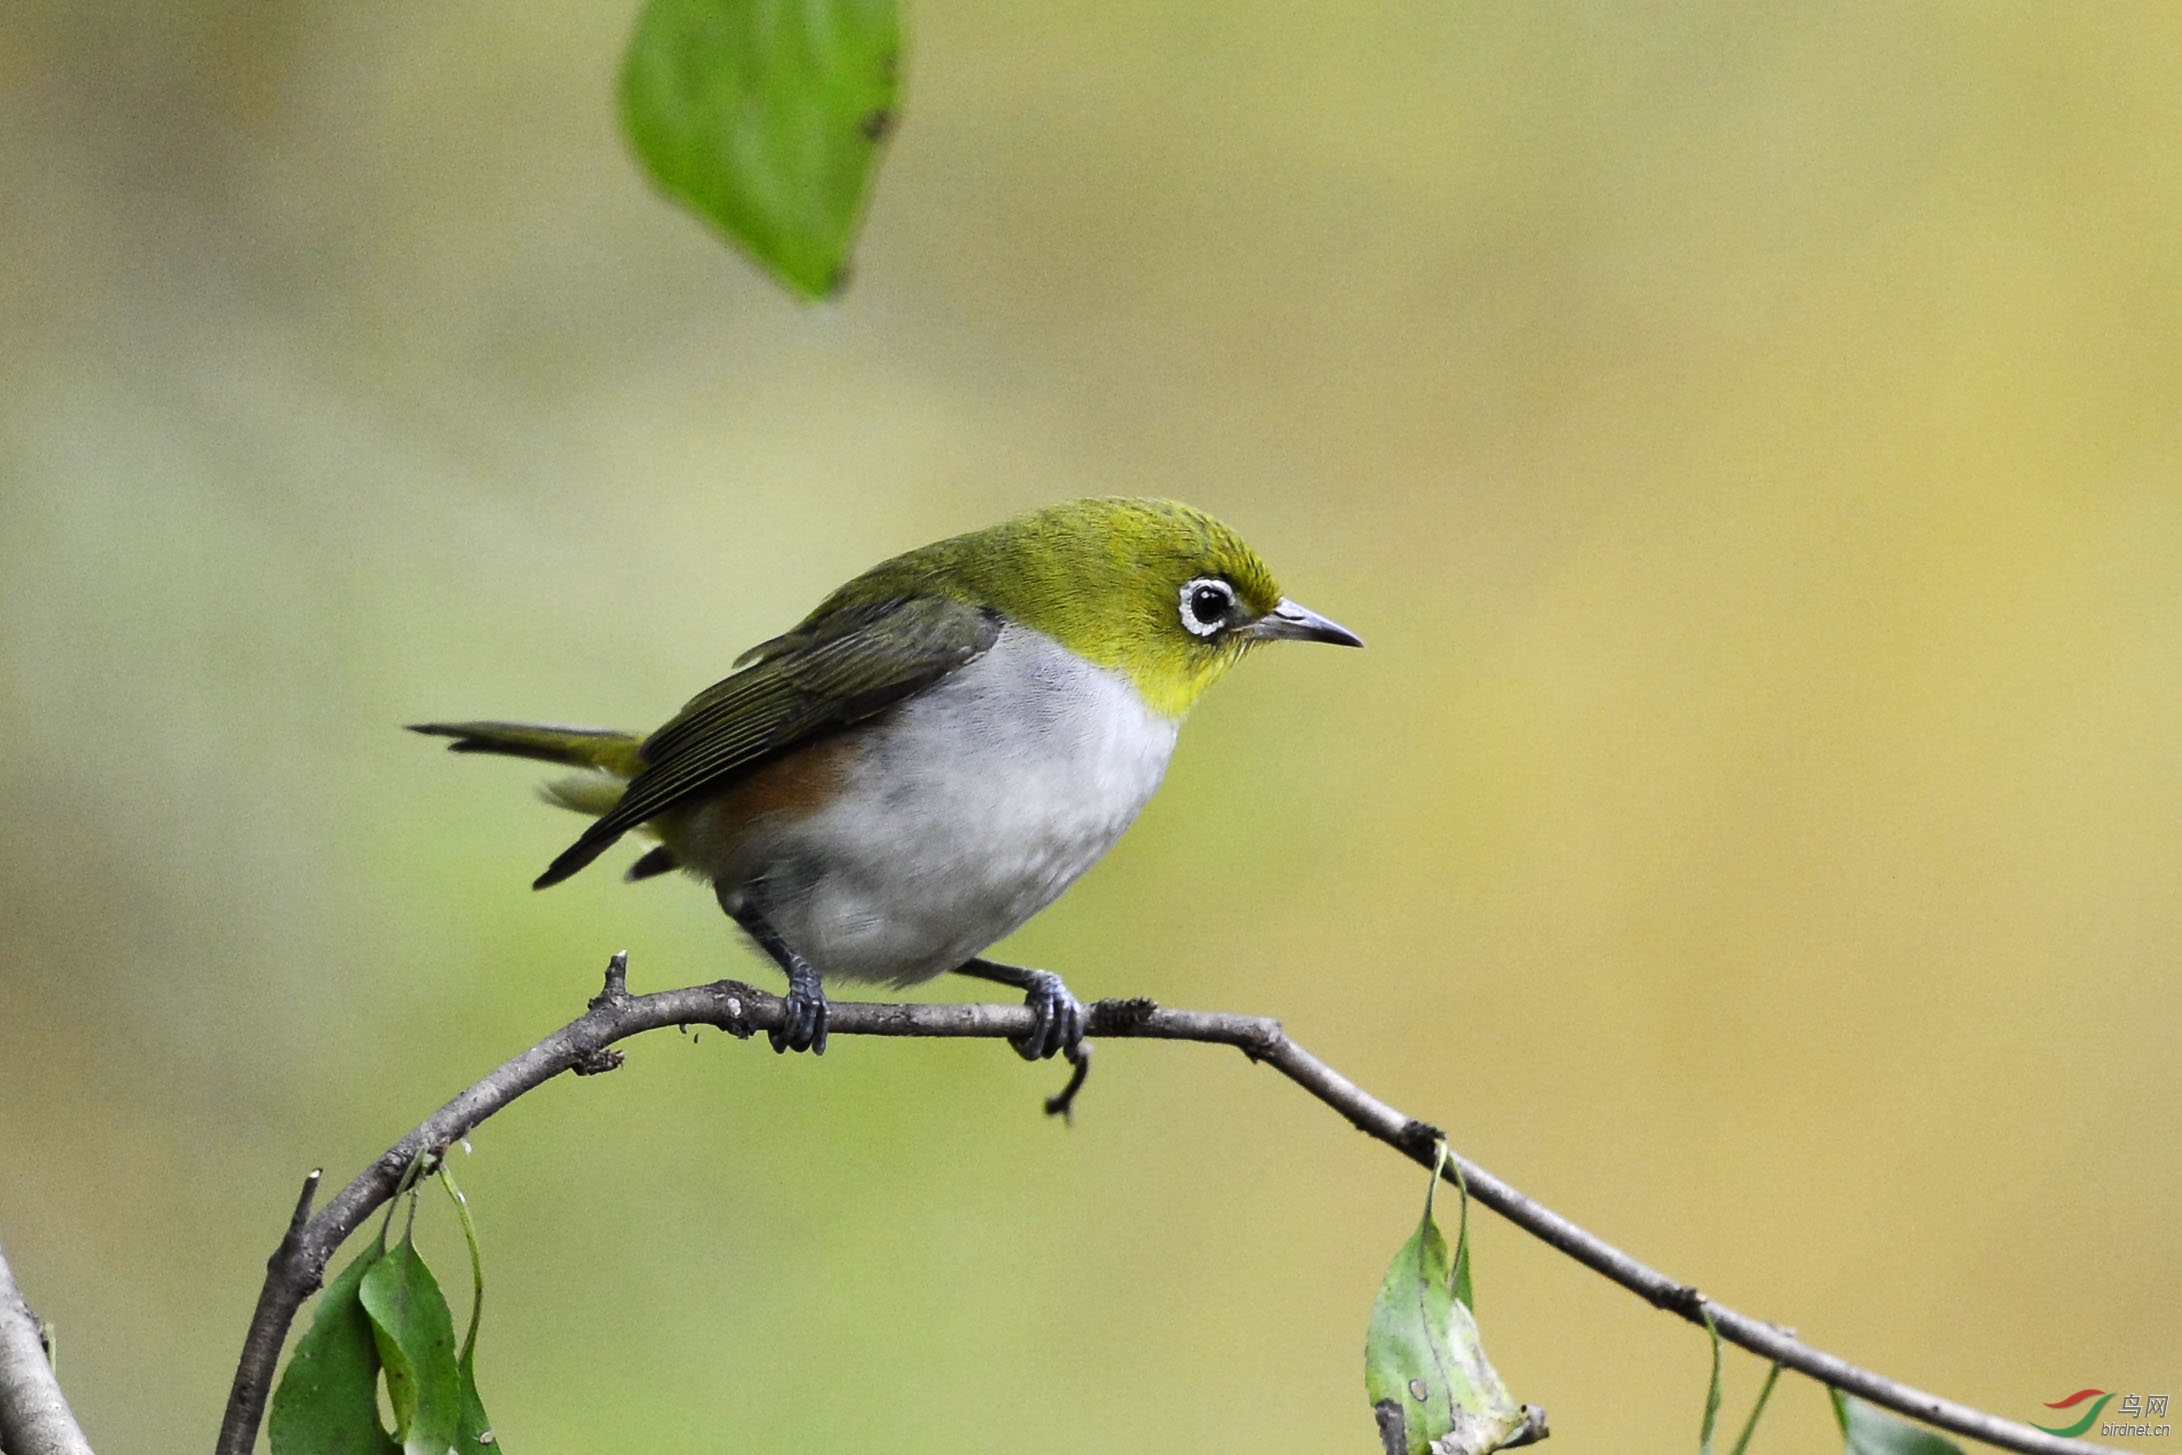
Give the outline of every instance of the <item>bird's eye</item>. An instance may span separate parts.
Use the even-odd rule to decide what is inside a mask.
[[[1209,637],[1222,630],[1236,604],[1234,589],[1225,581],[1215,578],[1196,578],[1185,584],[1180,591],[1180,614],[1182,623],[1194,636]]]

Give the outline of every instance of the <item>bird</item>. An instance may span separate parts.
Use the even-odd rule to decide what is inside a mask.
[[[896,555],[842,585],[790,630],[746,650],[726,675],[651,734],[511,721],[417,722],[411,731],[451,739],[450,750],[540,760],[576,770],[541,790],[548,800],[594,819],[534,882],[540,890],[569,878],[630,833],[652,842],[624,874],[632,882],[679,869],[711,885],[722,910],[787,977],[782,1024],[768,1034],[775,1051],[826,1051],[829,985],[846,980],[906,986],[952,972],[1023,991],[1034,1025],[1012,1045],[1025,1059],[1078,1058],[1087,1012],[1056,973],[983,959],[983,952],[1045,908],[1116,843],[1163,780],[1184,717],[1203,692],[1257,645],[1286,639],[1362,647],[1358,635],[1284,596],[1263,560],[1229,526],[1171,500],[1097,496],[1060,503]]]

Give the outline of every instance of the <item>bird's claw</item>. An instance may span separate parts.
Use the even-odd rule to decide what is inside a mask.
[[[1009,1042],[1024,1059],[1032,1061],[1047,1059],[1065,1051],[1072,1062],[1084,1035],[1086,1011],[1058,975],[1042,970],[1027,971],[1030,978],[1026,994],[1026,1004],[1034,1015],[1034,1024],[1027,1036]]]
[[[782,1002],[783,1019],[781,1025],[769,1032],[769,1042],[776,1052],[808,1050],[817,1055],[823,1055],[827,1045],[827,1027],[829,1007],[817,974],[804,968],[800,973],[791,971],[789,989]]]

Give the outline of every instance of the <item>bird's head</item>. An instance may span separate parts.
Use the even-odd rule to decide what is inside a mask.
[[[995,608],[1012,620],[1036,629],[1087,660],[1126,674],[1150,707],[1177,719],[1253,645],[1272,640],[1303,640],[1362,646],[1355,634],[1283,596],[1265,563],[1234,531],[1200,511],[1172,501],[1103,497],[1064,502],[928,548],[931,585]]]

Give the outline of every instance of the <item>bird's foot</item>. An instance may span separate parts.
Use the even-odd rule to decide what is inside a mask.
[[[827,1045],[828,1004],[817,973],[804,963],[789,968],[789,989],[782,1001],[783,1019],[781,1025],[769,1033],[770,1044],[776,1052],[808,1050],[817,1055],[823,1055]]]
[[[1070,1076],[1062,1091],[1045,1099],[1044,1109],[1047,1116],[1059,1116],[1071,1126],[1073,1121],[1073,1106],[1087,1079],[1093,1047],[1092,1041],[1085,1039],[1078,1042],[1065,1053],[1073,1068]]]
[[[1058,975],[1044,970],[1027,970],[1026,1004],[1034,1015],[1034,1025],[1028,1036],[1009,1042],[1024,1059],[1034,1061],[1065,1053],[1070,1061],[1078,1061],[1077,1050],[1083,1039],[1086,1019],[1085,1007],[1069,990]]]

